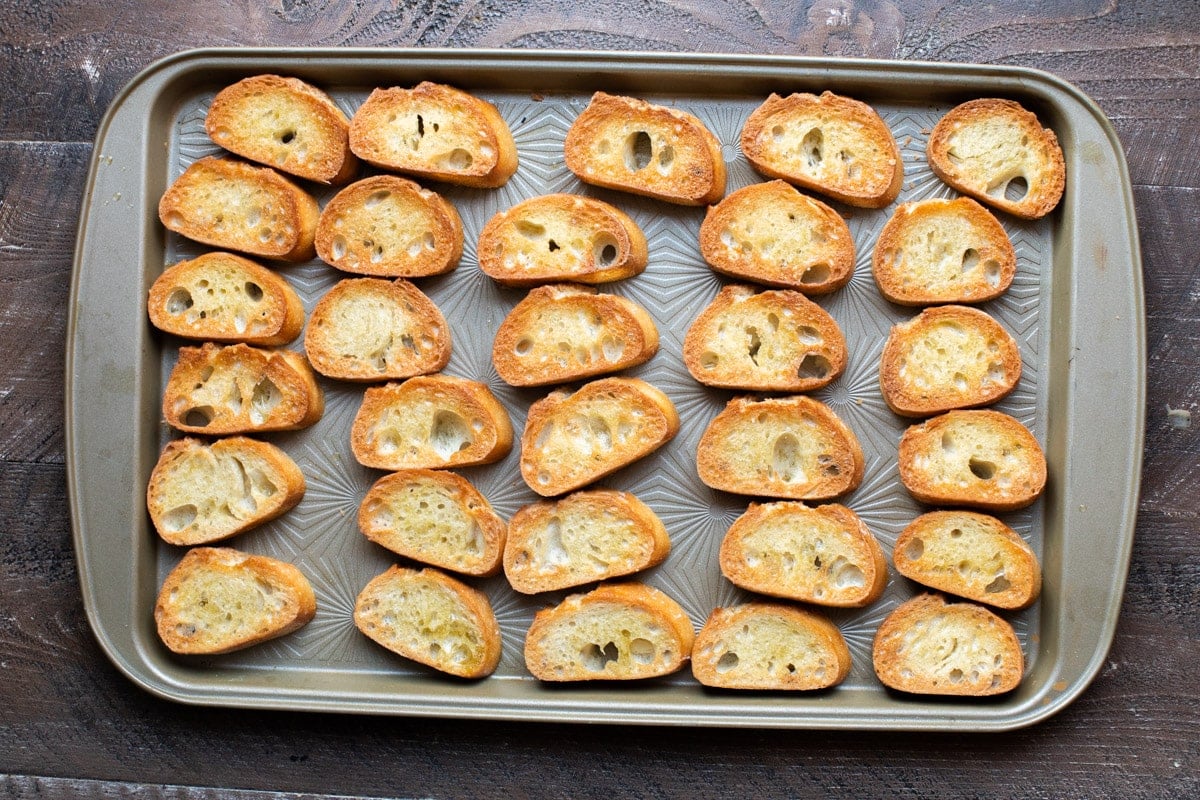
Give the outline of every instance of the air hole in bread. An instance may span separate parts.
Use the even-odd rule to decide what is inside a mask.
[[[570,556],[563,543],[561,520],[557,517],[551,517],[546,526],[543,543],[543,561],[547,567],[566,566],[570,564]]]
[[[392,196],[390,190],[380,190],[370,194],[363,202],[363,208],[371,208]]]
[[[861,588],[866,585],[865,573],[859,567],[844,561],[840,556],[831,567],[831,575],[835,586],[839,589]]]
[[[953,376],[953,384],[956,390],[960,392],[966,392],[969,387],[967,377],[962,372],[956,372]]]
[[[344,237],[338,235],[333,239],[331,250],[331,255],[334,261],[339,261],[347,254],[347,243]]]
[[[593,246],[593,256],[597,266],[604,268],[611,266],[617,261],[619,254],[619,249],[616,242],[606,236],[602,236],[597,238]]]
[[[817,354],[807,354],[802,360],[797,372],[798,377],[802,379],[821,379],[825,377],[830,373],[832,366],[828,359],[825,356]]]
[[[989,364],[988,370],[983,379],[984,383],[1000,383],[1004,381],[1005,377],[1005,372],[1001,364],[994,362]]]
[[[963,678],[963,673],[961,669],[955,668],[950,671],[948,675],[949,680],[953,683],[959,683]]]
[[[193,307],[194,301],[190,292],[182,288],[177,288],[170,293],[166,305],[166,309],[169,314],[179,314],[184,312]]]
[[[251,301],[258,302],[262,300],[264,296],[264,293],[262,287],[251,281],[247,281],[243,288],[246,295]]]
[[[675,152],[672,146],[666,144],[660,152],[658,160],[658,169],[661,174],[665,175],[670,173],[673,164]]]
[[[589,421],[589,427],[592,434],[600,448],[605,451],[611,450],[613,446],[613,439],[611,430],[605,420],[599,417],[591,417]]]
[[[553,252],[557,251],[561,249],[557,242],[552,238],[547,241],[547,247],[549,252]]]
[[[282,401],[282,394],[276,385],[269,379],[264,377],[255,386],[252,393],[250,418],[252,423],[256,425],[261,425]]]
[[[1002,574],[997,577],[985,587],[985,593],[1000,593],[1006,591],[1011,588],[1011,582]]]
[[[995,287],[999,286],[1001,278],[1001,268],[999,263],[993,259],[988,259],[983,266],[984,277],[987,284],[991,287]]]
[[[762,344],[757,329],[753,327],[748,327],[745,331],[748,337],[747,354],[751,361],[757,366],[758,364],[757,356]]]
[[[786,482],[804,482],[806,478],[803,467],[799,441],[792,433],[785,433],[777,438],[773,447],[771,469],[775,477]]]
[[[924,552],[924,543],[922,539],[918,538],[912,538],[906,545],[904,551],[904,557],[913,562],[920,560],[923,556]]]
[[[583,667],[591,671],[599,672],[603,671],[608,663],[619,660],[619,652],[615,643],[610,641],[602,647],[593,643],[589,643],[582,648],[580,655],[580,661]]]
[[[991,480],[995,475],[997,467],[995,463],[975,457],[971,457],[968,462],[968,466],[972,474],[981,480]]]
[[[653,157],[653,145],[650,135],[644,131],[638,131],[626,137],[624,145],[624,162],[627,169],[634,172],[638,171],[649,165]]]
[[[1018,176],[1009,181],[1004,188],[1003,195],[1005,199],[1011,202],[1020,202],[1028,193],[1028,181],[1022,176]]]
[[[726,651],[718,660],[715,669],[718,674],[724,674],[736,668],[739,662],[739,658],[736,652],[730,651]]]
[[[840,468],[834,461],[832,457],[827,454],[818,455],[817,461],[824,475],[832,477],[840,474]],[[819,539],[817,544],[820,544]]]
[[[956,451],[956,443],[952,434],[949,430],[943,433],[941,440],[941,448],[946,456],[953,456]]]
[[[231,411],[235,415],[239,415],[241,412],[243,401],[242,393],[239,385],[235,381],[230,387],[225,400],[225,404]]]
[[[465,170],[470,168],[473,162],[473,157],[471,153],[465,149],[461,148],[456,148],[441,159],[441,165],[452,170]]]
[[[469,426],[462,416],[452,411],[442,409],[435,414],[429,438],[430,447],[443,459],[447,459],[456,453],[466,449],[473,443],[473,437]]]
[[[980,257],[978,251],[973,248],[969,248],[963,252],[962,261],[962,272],[965,273],[972,271],[977,267]]]
[[[823,133],[820,128],[813,128],[804,136],[801,142],[801,146],[802,152],[805,162],[809,169],[817,169],[820,165],[823,159]]]
[[[190,427],[205,427],[211,424],[214,417],[214,413],[211,406],[200,406],[188,410],[183,419],[184,424]]]
[[[532,351],[533,345],[533,340],[528,337],[523,337],[518,339],[514,346],[514,354],[521,357],[528,355]]]
[[[521,235],[528,239],[535,240],[539,240],[545,236],[546,232],[545,227],[539,224],[525,220],[519,220],[515,226],[516,231]]]
[[[378,264],[383,260],[384,254],[384,249],[382,245],[375,243],[371,243],[371,249],[370,262],[373,264]]]
[[[801,343],[811,346],[821,344],[823,340],[818,330],[810,326],[802,325],[796,329],[796,333]]]
[[[612,336],[605,336],[601,342],[601,347],[603,355],[606,361],[611,362],[617,362],[623,355],[625,345],[624,341]]]
[[[655,645],[649,640],[641,637],[633,639],[630,643],[630,653],[632,660],[640,664],[649,664],[653,662],[655,654]]]
[[[180,532],[193,524],[198,514],[198,508],[192,504],[186,504],[174,508],[169,511],[161,518],[160,523],[164,529],[170,532]]]
[[[279,136],[279,141],[283,144],[289,144],[296,138],[296,131],[293,129],[289,129],[282,132]]]
[[[801,284],[820,284],[829,280],[831,274],[831,270],[828,264],[820,263],[807,267],[800,277]]]

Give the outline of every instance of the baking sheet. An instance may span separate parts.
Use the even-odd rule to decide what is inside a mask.
[[[99,132],[81,221],[72,294],[67,381],[69,479],[77,556],[89,620],[110,657],[136,684],[177,701],[217,705],[489,718],[828,728],[999,729],[1031,724],[1066,706],[1092,679],[1111,643],[1132,542],[1144,414],[1144,323],[1135,220],[1120,146],[1099,109],[1069,85],[1035,71],[972,66],[720,56],[533,52],[239,50],[186,52],[149,68],[116,99]],[[741,123],[769,92],[833,90],[872,103],[894,131],[906,167],[900,201],[954,195],[925,165],[924,140],[941,113],[970,96],[1011,96],[1035,111],[1061,138],[1069,182],[1060,210],[1029,224],[998,213],[1018,252],[1018,275],[1006,296],[985,306],[1019,341],[1025,368],[1018,389],[996,407],[1026,422],[1046,449],[1051,474],[1047,494],[1031,508],[1003,517],[1037,550],[1045,568],[1042,600],[1010,618],[1027,657],[1026,678],[1009,696],[980,701],[905,696],[883,689],[870,668],[871,639],[884,616],[919,589],[893,572],[883,599],[862,610],[828,610],[852,649],[853,669],[840,688],[816,694],[718,692],[702,688],[686,672],[638,684],[540,685],[524,670],[521,648],[532,615],[569,592],[526,597],[512,592],[503,576],[472,582],[489,594],[501,626],[505,654],[494,677],[470,683],[445,677],[386,652],[358,633],[352,622],[353,598],[394,556],[367,541],[354,526],[358,502],[381,472],[360,467],[350,454],[348,433],[363,387],[323,380],[327,413],[314,429],[266,437],[287,450],[305,472],[309,492],[290,514],[226,544],[294,562],[309,576],[317,593],[318,617],[296,634],[224,657],[183,659],[166,652],[153,632],[152,610],[158,584],[184,551],[158,541],[144,510],[144,484],[163,444],[174,435],[160,420],[161,389],[181,341],[152,330],[145,318],[145,293],[162,268],[206,249],[161,229],[154,211],[161,192],[192,160],[219,151],[203,133],[203,114],[217,89],[261,71],[295,75],[322,87],[350,114],[374,87],[440,80],[476,93],[497,105],[513,132],[522,164],[512,181],[496,191],[434,185],[462,214],[467,242],[459,268],[447,276],[416,281],[446,314],[455,343],[448,373],[488,382],[520,431],[528,405],[548,390],[512,389],[490,366],[491,336],[523,291],[500,288],[478,270],[473,248],[489,216],[528,197],[558,190],[592,195],[625,209],[648,235],[651,266],[636,278],[602,287],[646,306],[659,326],[662,348],[650,363],[629,371],[666,391],[680,412],[683,430],[665,449],[602,482],[637,494],[665,520],[674,548],[665,564],[639,577],[679,600],[698,629],[713,608],[750,598],[721,577],[715,556],[724,532],[750,500],[705,488],[694,474],[695,443],[731,393],[702,388],[684,369],[680,353],[686,327],[724,284],[700,258],[695,238],[704,212],[580,184],[562,163],[562,138],[594,90],[631,94],[696,113],[723,143],[730,192],[759,179],[736,148]],[[891,325],[918,312],[883,302],[869,273],[873,240],[895,206],[872,212],[831,203],[847,218],[856,243],[857,267],[850,285],[818,300],[841,324],[851,353],[846,374],[815,396],[832,406],[862,441],[867,467],[862,487],[840,500],[861,516],[888,553],[899,530],[922,511],[897,481],[895,447],[908,421],[890,414],[877,389],[878,356]],[[498,465],[462,470],[505,519],[536,496],[520,481],[516,450]],[[317,261],[280,268],[309,308],[343,274]],[[333,191],[311,186],[323,205]]]

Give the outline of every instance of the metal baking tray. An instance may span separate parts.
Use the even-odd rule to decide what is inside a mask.
[[[103,650],[133,682],[162,697],[193,704],[405,715],[618,723],[863,729],[1000,730],[1030,725],[1062,709],[1081,693],[1102,665],[1114,633],[1132,546],[1144,430],[1144,318],[1140,258],[1130,186],[1120,143],[1102,112],[1076,88],[1046,73],[1008,67],[724,55],[522,51],[238,49],[183,52],[147,68],[116,98],[98,130],[80,222],[71,294],[66,383],[69,489],[75,546],[87,615]],[[309,491],[300,505],[282,519],[228,542],[233,547],[287,559],[305,571],[317,589],[318,616],[298,633],[238,653],[208,658],[172,656],[156,638],[151,614],[159,583],[184,552],[157,539],[144,509],[145,484],[163,444],[173,435],[160,418],[160,392],[180,342],[151,329],[143,306],[149,286],[164,267],[203,249],[162,229],[156,217],[157,198],[190,161],[218,150],[203,134],[203,114],[216,90],[244,76],[267,72],[295,75],[328,90],[350,114],[375,86],[410,86],[424,79],[453,84],[495,102],[513,131],[521,161],[516,177],[497,191],[434,186],[457,206],[465,222],[466,248],[459,268],[448,276],[417,281],[451,322],[455,351],[446,372],[489,382],[520,432],[528,404],[543,393],[506,387],[490,366],[490,337],[522,292],[499,288],[478,270],[473,243],[488,217],[526,197],[553,191],[589,193],[625,209],[646,230],[651,262],[644,275],[606,287],[646,306],[661,330],[662,351],[633,373],[665,389],[680,411],[683,431],[668,447],[603,482],[638,494],[665,520],[674,544],[667,562],[641,577],[679,600],[698,629],[713,608],[750,597],[722,578],[715,560],[721,537],[749,500],[712,491],[697,481],[693,455],[699,435],[731,394],[702,388],[684,370],[679,351],[688,324],[724,283],[702,262],[695,239],[704,212],[583,186],[562,164],[562,136],[595,90],[634,95],[696,113],[722,141],[731,191],[759,179],[737,149],[743,119],[770,93],[830,90],[872,103],[891,126],[903,154],[906,179],[898,202],[953,193],[927,169],[923,148],[930,128],[952,105],[978,96],[1018,99],[1058,133],[1069,175],[1064,201],[1048,218],[1030,224],[999,214],[1018,251],[1018,275],[1008,294],[986,306],[1019,340],[1026,369],[1017,390],[998,406],[1026,423],[1046,448],[1049,489],[1034,507],[1004,517],[1042,557],[1045,590],[1036,606],[1009,617],[1027,655],[1027,673],[1016,691],[992,700],[922,698],[889,692],[873,676],[870,653],[874,632],[887,613],[919,588],[893,573],[883,598],[866,609],[829,611],[850,644],[854,668],[840,688],[809,694],[712,691],[701,687],[687,671],[639,684],[541,685],[523,669],[522,640],[534,613],[568,593],[526,597],[513,593],[502,576],[472,582],[489,594],[502,627],[504,654],[494,677],[472,683],[448,678],[386,652],[359,634],[351,622],[354,596],[394,558],[365,539],[354,526],[358,502],[378,474],[354,462],[347,434],[363,388],[325,380],[327,414],[309,431],[272,436],[305,470]],[[878,354],[891,325],[917,312],[882,302],[869,271],[873,241],[892,209],[869,211],[834,205],[847,217],[858,248],[856,274],[847,287],[818,301],[841,323],[852,352],[847,373],[816,396],[833,406],[863,442],[867,464],[863,485],[841,501],[859,513],[889,553],[899,531],[922,510],[897,481],[896,445],[907,422],[889,413],[877,389]],[[506,518],[535,497],[520,480],[516,452],[497,465],[462,471]],[[316,260],[280,269],[311,306],[342,275]],[[333,192],[312,187],[323,203]]]

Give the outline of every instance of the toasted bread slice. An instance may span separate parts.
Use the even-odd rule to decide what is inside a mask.
[[[495,513],[485,497],[470,483],[459,475],[443,470],[414,469],[394,472],[379,479],[366,494],[359,508],[358,526],[368,539],[402,556],[437,567],[472,576],[488,576],[500,571],[506,536],[506,523]]]
[[[679,417],[669,398],[655,387],[638,378],[601,378],[586,384],[575,391],[558,390],[530,406],[521,442],[521,473],[526,483],[541,496],[554,496],[578,489],[646,456],[672,439],[679,430]]]
[[[875,110],[865,103],[825,91],[820,96],[799,92],[785,97],[773,94],[747,117],[739,139],[743,153],[758,172],[831,197],[852,206],[880,209],[898,197],[903,178],[903,165],[898,148],[890,130]]]
[[[458,264],[465,244],[461,219],[454,205],[438,194],[402,177],[391,175],[376,175],[356,182],[339,191],[322,210],[315,232],[315,251],[323,261],[342,271],[364,275],[413,278],[443,274],[452,271]]]
[[[306,486],[302,471],[285,452],[274,445],[239,436],[217,439],[210,444],[198,439],[187,437],[168,442],[148,480],[147,505],[153,525],[162,539],[171,544],[187,546],[212,543],[232,537],[284,514],[302,500]]]
[[[356,459],[364,466],[387,470],[458,467],[491,463],[504,457],[512,449],[513,431],[507,412],[484,383],[453,376],[437,374],[411,378],[401,383],[390,383],[366,389],[362,403],[352,424],[351,445]]]
[[[835,320],[822,308],[799,292],[788,290],[759,291],[753,286],[731,285],[723,288],[690,326],[685,336],[683,354],[685,366],[696,380],[709,386],[756,391],[806,392],[825,386],[841,375],[845,368],[848,356],[845,338]]]
[[[549,194],[528,199],[491,217],[480,233],[477,248],[480,269],[499,283],[516,287],[566,281],[589,284],[607,283],[631,277],[644,272],[648,259],[648,245],[644,234],[636,223],[620,209],[595,199],[572,194]]]
[[[207,342],[199,347],[182,347],[164,390],[162,409],[167,423],[184,432],[214,435],[293,430],[309,427],[320,419],[324,411],[324,398],[315,376],[303,355],[289,350],[256,348],[242,344],[222,346]]]
[[[741,494],[800,500],[819,500],[830,499],[854,490],[861,482],[864,472],[864,457],[857,438],[829,406],[805,395],[760,399],[736,396],[709,424],[697,445],[698,476],[707,485],[715,489]]]
[[[189,550],[164,580],[155,605],[154,616],[159,637],[171,651],[183,654],[219,654],[237,650],[288,634],[304,626],[316,615],[316,600],[311,584],[296,566],[269,557],[246,554],[230,548],[197,547]]]
[[[567,284],[555,284],[535,288],[505,317],[493,340],[492,362],[501,378],[514,386],[537,386],[568,382],[625,369],[645,363],[657,353],[659,344],[658,330],[649,314],[634,302],[616,295],[598,293],[590,287]]]
[[[639,583],[602,584],[589,593],[571,595],[555,607],[538,612],[526,636],[524,651],[526,666],[535,677],[544,681],[633,680],[660,676],[676,672],[687,663],[694,641],[694,631],[691,622],[680,605],[661,591]]]
[[[1041,588],[1041,569],[1035,552],[1016,532],[995,517],[969,511],[954,510],[929,512],[917,518],[902,531],[894,546],[893,558],[896,569],[903,575],[926,586],[968,599],[1011,610],[1026,608],[1038,598]]]
[[[634,193],[681,205],[698,206],[717,202],[725,193],[726,170],[720,143],[696,116],[680,109],[651,104],[640,99],[597,92],[568,130],[564,143],[566,165],[580,180],[593,185]]]
[[[358,157],[379,168],[408,174],[420,178],[482,188],[495,188],[505,184],[518,168],[518,153],[507,123],[491,103],[454,87],[422,81],[411,89],[399,87],[375,89],[350,120],[350,148]]]
[[[929,416],[954,409],[976,407],[999,401],[1014,389],[1023,370],[1018,342],[997,321],[983,311],[968,306],[948,305],[928,308],[912,319],[894,325],[880,356],[880,384],[885,401],[895,414],[912,417]]]
[[[750,602],[736,607],[715,609],[697,635],[693,648],[691,666],[694,677],[705,686],[730,689],[802,691],[825,689],[841,683],[852,668],[850,652],[838,627],[826,618],[812,611],[781,603]]]
[[[1065,163],[1056,135],[1051,129],[1043,127],[1034,114],[1012,100],[986,98],[969,101],[954,108],[941,118],[932,131],[927,144],[927,159],[934,173],[951,187],[984,203],[1022,218],[1033,219],[1044,217],[1058,205],[1065,187]]]
[[[720,569],[727,579],[739,587],[767,595],[835,607],[864,607],[879,598],[887,583],[886,559],[878,542],[858,516],[848,508],[834,503],[811,507],[797,501],[751,505],[730,527],[722,543],[719,554]]]
[[[941,595],[923,594],[897,607],[882,623],[874,639],[873,662],[875,673],[886,686],[901,691],[920,694],[979,696],[1002,694],[1015,688],[1023,677],[1024,659],[1019,642],[1011,625],[988,609],[971,603],[948,603]]]
[[[1011,511],[1031,505],[1043,491],[1047,477],[1047,465],[1041,446],[1027,428],[1010,415],[991,410],[955,410],[909,427],[901,437],[898,455],[901,482],[917,500],[928,504],[959,505],[994,511]]]
[[[241,256],[222,252],[210,252],[193,259],[183,261],[167,269],[156,279],[149,292],[148,311],[152,325],[168,333],[190,339],[269,346],[286,344],[298,336],[304,324],[304,308],[298,294],[283,277]]]
[[[354,623],[362,633],[385,648],[404,657],[446,673],[463,678],[474,679],[489,676],[498,666],[502,647],[499,626],[487,595],[432,568],[417,570],[393,565],[385,572],[371,580],[358,595],[354,612]]]
[[[527,594],[570,588],[592,582],[628,575],[661,564],[670,552],[670,540],[664,525],[655,513],[635,496],[626,492],[601,489],[574,493],[554,502],[539,502],[522,507],[510,520],[504,555],[504,570],[509,582],[516,591]]]
[[[707,211],[699,236],[701,254],[713,270],[736,279],[801,291],[809,295],[826,294],[842,287],[854,276],[855,246],[848,225],[839,214],[823,202],[802,194],[785,181],[775,180],[751,185],[735,191]]]
[[[998,220],[982,206],[970,198],[961,197],[951,200],[935,198],[900,205],[881,230],[872,255],[873,275],[880,293],[891,302],[908,306],[950,303],[979,303],[999,297],[1009,288],[1016,273],[1016,257],[1012,243]]]
[[[216,247],[271,259],[295,262],[308,260],[314,256],[314,239],[319,210],[316,200],[304,190],[268,167],[256,166],[232,159],[209,157],[195,161],[168,189],[159,202],[159,218],[166,228],[192,240]]]
[[[314,369],[327,377],[356,381],[375,381],[406,378],[439,371],[449,362],[452,347],[450,329],[437,305],[406,279],[355,278],[340,281],[321,298],[313,309],[305,334],[305,350]]]
[[[315,87],[296,78],[266,74],[246,78],[221,90],[212,101],[205,120],[205,130],[215,143],[238,155],[299,177],[321,183],[341,184],[352,178],[357,172],[358,162],[348,148],[349,120],[328,95]]]

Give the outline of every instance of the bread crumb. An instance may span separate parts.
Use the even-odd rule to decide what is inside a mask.
[[[1169,424],[1172,428],[1181,430],[1190,428],[1191,420],[1191,412],[1185,409],[1174,409],[1167,405],[1167,416]]]

